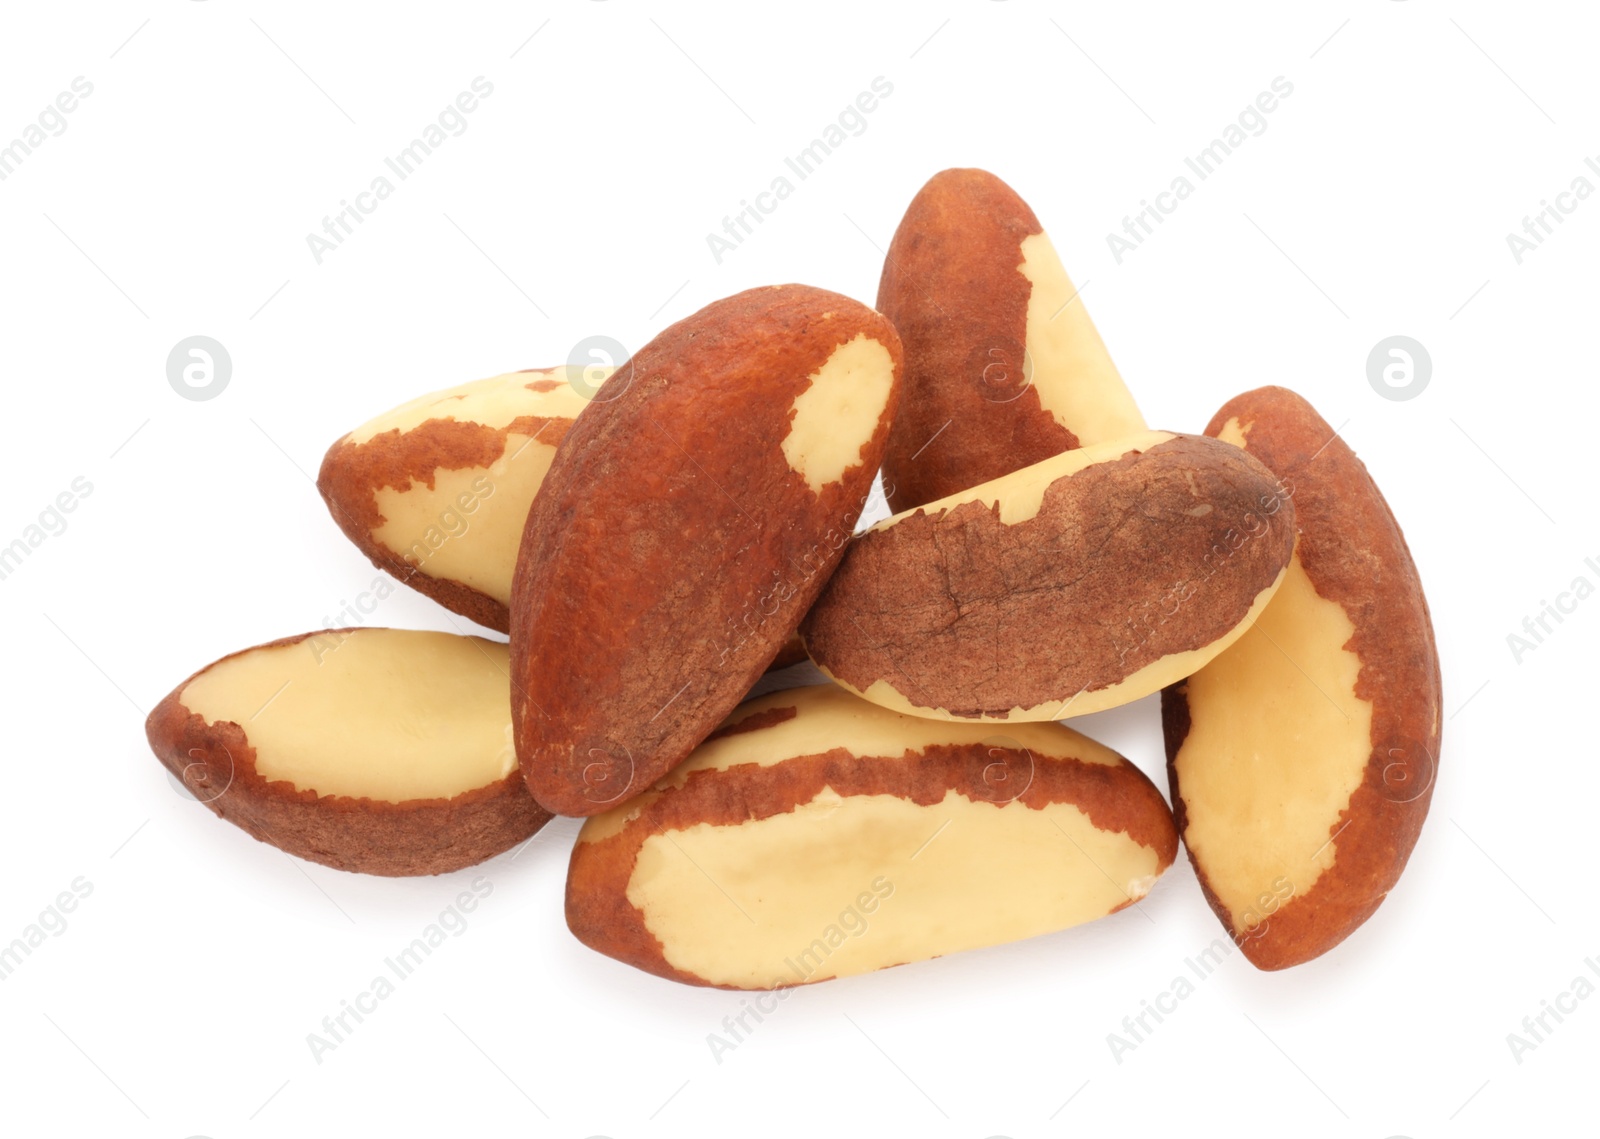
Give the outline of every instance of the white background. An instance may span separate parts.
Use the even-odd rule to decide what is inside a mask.
[[[1595,23],[1583,6],[1351,2],[1295,5],[836,4],[278,5],[148,0],[138,4],[8,5],[0,27],[0,142],[14,137],[81,74],[94,91],[0,186],[5,392],[2,545],[81,475],[94,490],[0,588],[9,784],[0,798],[0,942],[10,941],[80,875],[94,892],[0,987],[0,1107],[8,1134],[249,1135],[487,1133],[613,1137],[702,1133],[1017,1136],[1164,1132],[1167,1128],[1361,1137],[1544,1133],[1586,1104],[1600,1033],[1600,998],[1587,1001],[1519,1065],[1505,1039],[1600,956],[1590,840],[1597,777],[1591,725],[1600,600],[1589,599],[1518,663],[1505,638],[1600,558],[1593,503],[1594,331],[1600,201],[1588,200],[1518,265],[1505,238],[1600,156]],[[370,415],[422,392],[509,369],[554,365],[591,333],[634,345],[714,299],[757,284],[801,280],[873,301],[883,247],[921,182],[948,165],[982,165],[1010,181],[1041,216],[1150,422],[1195,431],[1227,397],[1268,382],[1306,394],[1365,459],[1405,527],[1431,600],[1446,680],[1445,752],[1432,812],[1404,879],[1374,920],[1322,960],[1266,975],[1235,955],[1121,1064],[1105,1039],[1221,932],[1182,859],[1139,909],[1051,937],[803,989],[718,1064],[705,1041],[742,997],[673,985],[592,954],[565,931],[560,894],[574,823],[552,824],[524,852],[442,880],[382,880],[300,863],[224,824],[176,791],[143,742],[143,715],[189,671],[234,648],[324,625],[376,575],[331,523],[309,480],[329,442]],[[480,873],[494,887],[469,924],[319,1065],[305,1041]],[[1280,75],[1295,91],[1233,156],[1119,265],[1105,239]],[[481,74],[495,90],[444,145],[319,266],[305,240]],[[880,75],[894,94],[721,265],[705,239]],[[219,339],[234,361],[228,389],[203,403],[178,396],[164,374],[169,349],[194,333]],[[1367,381],[1368,350],[1397,332],[1428,347],[1434,375],[1416,399],[1384,399]],[[1154,700],[1080,722],[1166,785]],[[462,625],[418,595],[399,589],[367,621],[448,630]]]

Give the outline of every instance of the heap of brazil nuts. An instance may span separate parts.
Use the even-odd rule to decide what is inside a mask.
[[[1441,694],[1437,654],[1422,584],[1396,520],[1363,465],[1304,399],[1278,387],[1245,393],[1224,405],[1202,435],[1149,429],[1036,216],[1016,192],[985,170],[944,170],[915,196],[888,248],[875,311],[843,295],[799,284],[753,289],[705,306],[612,368],[512,372],[411,399],[336,440],[317,481],[333,520],[374,565],[504,640],[358,627],[300,635],[226,656],[182,682],[148,717],[147,738],[167,772],[218,816],[291,854],[345,870],[382,875],[438,874],[470,866],[527,839],[556,814],[587,817],[569,861],[565,918],[578,940],[615,960],[677,982],[737,989],[785,988],[1044,934],[1116,912],[1146,898],[1184,843],[1207,901],[1249,961],[1276,970],[1322,955],[1357,930],[1396,885],[1426,816],[1439,764]],[[1135,764],[1058,722],[1160,692],[1172,808]],[[810,657],[826,683],[795,687],[743,700],[762,673]],[[879,472],[892,516],[856,533]]]

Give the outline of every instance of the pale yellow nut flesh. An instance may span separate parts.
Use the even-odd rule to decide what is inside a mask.
[[[1086,446],[1114,440],[1146,430],[1146,423],[1046,233],[1027,236],[1021,244],[1022,260],[1018,270],[1031,282],[1025,325],[1025,347],[1032,370],[1031,379],[1043,409]]]
[[[952,793],[927,808],[892,795],[841,797],[828,789],[790,813],[733,826],[700,826],[647,839],[626,895],[644,914],[670,965],[714,984],[762,988],[855,974],[1047,933],[1090,921],[1144,896],[1158,877],[1158,854],[1121,834],[1099,831],[1077,807],[1058,803],[1037,811],[1014,801],[1001,806]],[[881,902],[853,935],[856,918],[840,919],[875,882]],[[820,939],[830,952],[820,954],[812,944]]]
[[[234,722],[242,729],[255,753],[256,772],[265,779],[290,782],[296,790],[393,802],[451,797],[502,781],[516,768],[510,730],[507,645],[454,634],[373,628],[319,634],[291,644],[257,648],[219,662],[190,681],[179,694],[180,704],[209,722]]]
[[[1189,729],[1173,763],[1187,815],[1186,842],[1238,931],[1247,931],[1265,919],[1263,896],[1304,896],[1339,857],[1338,821],[1362,782],[1371,752],[1372,703],[1355,696],[1361,660],[1345,647],[1356,629],[1341,605],[1319,596],[1296,555],[1289,566],[1286,581],[1253,628],[1233,647],[1187,679]]]
[[[532,499],[555,457],[555,447],[515,433],[508,433],[506,456],[487,467],[435,472],[433,488],[414,483],[403,492],[387,486],[376,491],[377,506],[386,521],[371,533],[375,540],[432,577],[460,582],[503,604],[510,604],[511,584],[522,526]],[[470,514],[460,507],[462,500],[474,503]]]
[[[431,482],[416,479],[403,489],[383,485],[375,490],[377,508],[385,521],[371,532],[373,539],[433,577],[458,582],[509,606],[513,572],[522,531],[532,499],[554,459],[559,433],[547,428],[541,434],[507,433],[502,455],[488,466],[435,470]],[[407,436],[429,421],[447,419],[499,429],[525,417],[573,420],[590,402],[571,381],[575,369],[564,367],[543,371],[510,373],[435,392],[394,408],[352,431],[346,441],[360,445],[387,431],[400,431],[399,447],[405,448]],[[575,376],[591,389],[598,387],[615,369],[594,367]],[[530,383],[553,380],[558,385],[546,391],[531,390]]]
[[[1029,806],[1015,797],[1032,784],[1032,766],[1075,760],[1093,766],[1129,768],[1117,753],[1061,725],[1022,724],[999,736],[992,728],[891,715],[830,685],[771,694],[741,707],[726,723],[728,728],[773,709],[794,708],[794,717],[750,732],[733,731],[710,742],[643,796],[585,824],[578,845],[605,842],[639,819],[651,802],[711,773],[779,768],[790,758],[834,752],[900,758],[943,746],[987,744],[1008,750],[994,753],[1015,766],[1020,755],[1031,770],[1007,770],[1008,796],[978,800],[952,789],[925,806],[895,794],[840,794],[829,786],[787,812],[727,825],[702,823],[650,834],[642,843],[625,890],[670,967],[709,984],[757,990],[845,976],[1057,931],[1107,915],[1146,896],[1164,868],[1161,853],[1121,832],[1099,829],[1081,808],[1066,802]]]
[[[886,346],[862,333],[835,350],[821,368],[810,377],[812,383],[794,401],[790,432],[780,446],[790,467],[805,478],[808,486],[818,494],[840,480],[847,469],[860,465],[861,453],[874,433],[893,388],[893,360]]]

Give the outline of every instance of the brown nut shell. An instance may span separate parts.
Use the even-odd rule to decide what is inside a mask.
[[[490,642],[449,634],[361,628],[312,632],[232,653],[191,676],[158,704],[145,723],[149,744],[162,765],[214,814],[287,853],[342,870],[389,876],[440,874],[476,864],[529,838],[552,817],[534,801],[510,759],[503,664],[473,665],[467,652],[504,650]],[[383,771],[416,745],[412,756],[430,770],[414,775],[439,794],[392,792],[396,779]],[[415,686],[414,694],[390,693],[409,709],[409,717],[386,706],[364,715],[363,701],[380,702],[384,685]],[[435,648],[442,648],[447,671],[434,669]],[[506,761],[490,752],[498,733]],[[319,793],[318,786],[333,786],[341,793]]]
[[[884,459],[885,488],[893,511],[905,511],[1005,475],[1069,449],[1136,433],[1146,426],[1076,290],[1033,211],[1009,185],[983,169],[949,169],[932,177],[911,202],[886,253],[877,306],[896,326],[905,346],[906,392]]]
[[[986,726],[938,722],[892,713],[825,684],[747,701],[685,763],[648,792],[585,824],[569,864],[567,924],[584,944],[627,964],[682,983],[738,989],[766,989],[824,980],[1051,932],[1120,910],[1142,899],[1177,855],[1176,832],[1162,795],[1142,772],[1112,751],[1059,724],[1020,724],[999,735]]]
[[[426,596],[488,628],[507,632],[512,575],[527,511],[558,444],[587,403],[584,393],[611,373],[609,368],[584,377],[571,367],[510,373],[432,393],[390,410],[333,443],[324,458],[316,483],[337,525],[373,564]]]
[[[518,755],[534,797],[556,813],[590,816],[642,790],[685,758],[737,703],[787,640],[838,561],[870,492],[898,399],[901,346],[893,329],[881,316],[851,299],[806,285],[755,289],[714,303],[661,333],[612,377],[568,433],[530,511],[517,566],[511,616],[513,711]]]
[[[1267,387],[1238,396],[1217,412],[1206,432],[1242,446],[1279,475],[1296,508],[1300,537],[1288,579],[1249,634],[1204,669],[1164,692],[1163,709],[1173,803],[1196,873],[1214,910],[1247,957],[1261,969],[1283,969],[1328,952],[1370,917],[1399,879],[1427,814],[1440,756],[1441,690],[1439,663],[1426,598],[1401,530],[1363,463],[1307,401],[1284,388]]]
[[[859,536],[801,628],[816,665],[850,690],[900,712],[945,719],[1050,720],[1097,711],[1141,698],[1202,666],[1246,630],[1281,581],[1293,544],[1293,506],[1279,496],[1271,472],[1240,449],[1206,437],[1150,432],[1065,453],[1023,470],[889,519]]]

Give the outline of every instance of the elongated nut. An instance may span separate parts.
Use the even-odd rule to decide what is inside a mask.
[[[745,703],[680,767],[643,795],[585,824],[571,858],[567,891],[568,926],[588,946],[642,970],[685,983],[741,989],[768,989],[844,976],[1055,931],[1117,911],[1143,898],[1176,855],[1176,832],[1162,795],[1140,771],[1114,752],[1059,724],[1020,724],[1002,736],[983,726],[942,723],[895,714],[827,685],[777,693]]]
[[[442,873],[475,864],[527,839],[551,818],[530,796],[515,766],[510,727],[505,645],[446,633],[360,628],[320,631],[265,644],[224,657],[183,682],[150,713],[145,730],[155,755],[211,812],[291,854],[343,870],[393,876]]]
[[[1164,693],[1163,708],[1173,802],[1192,862],[1212,907],[1248,958],[1262,969],[1282,969],[1326,953],[1363,923],[1396,884],[1428,811],[1439,757],[1441,693],[1439,663],[1423,588],[1398,524],[1362,462],[1305,400],[1283,388],[1267,387],[1238,396],[1216,414],[1206,432],[1245,448],[1280,475],[1295,504],[1301,536],[1285,582],[1250,632],[1210,664]]]
[[[950,169],[933,176],[912,201],[886,254],[877,306],[895,325],[905,346],[906,392],[884,459],[884,480],[892,509],[901,512],[997,478],[1070,449],[1142,432],[1146,426],[1050,241],[1032,210],[1006,183],[982,169]]]
[[[682,760],[735,706],[796,626],[837,562],[869,494],[897,401],[900,347],[889,322],[859,303],[822,289],[791,285],[753,290],[716,302],[660,334],[611,378],[566,438],[530,511],[516,573],[511,626],[513,715],[519,759],[534,797],[557,814],[591,815],[645,788]]]
[[[1279,495],[1272,474],[1245,452],[1212,438],[1150,432],[1070,451],[1001,478],[886,520],[858,537],[801,628],[808,650],[819,667],[838,682],[884,707],[931,718],[1003,721],[1051,720],[1098,711],[1146,696],[1201,667],[1238,638],[1264,608],[1283,576],[1293,544],[1293,507]]]
[[[571,367],[509,373],[422,396],[384,413],[339,440],[326,453],[317,484],[337,524],[373,564],[456,612],[492,629],[507,632],[513,570],[528,509],[562,438],[589,401],[571,379],[597,387],[613,370],[596,368],[581,376]]]

